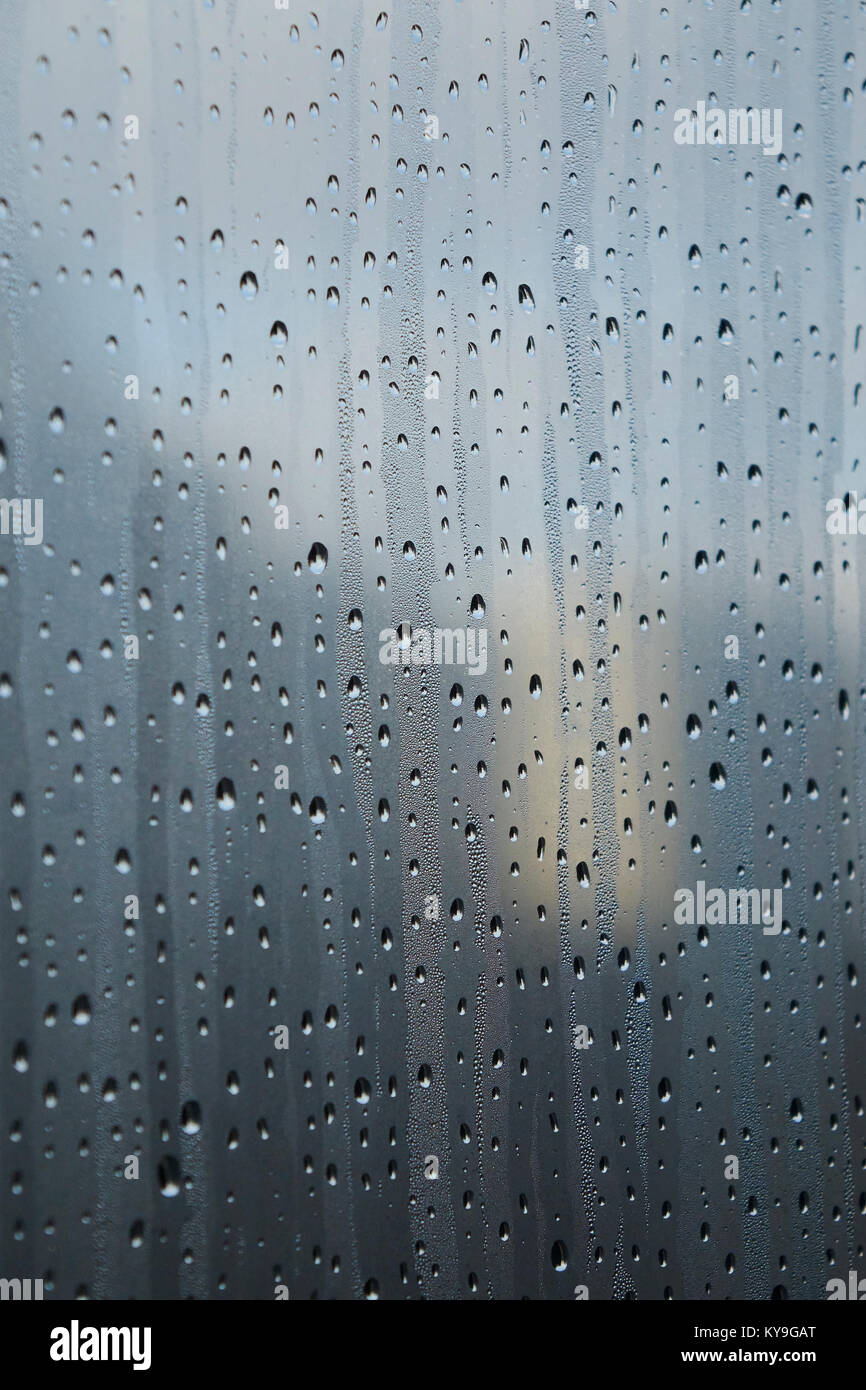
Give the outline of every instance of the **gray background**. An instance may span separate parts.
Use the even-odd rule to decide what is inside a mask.
[[[864,1264],[863,847],[863,538],[827,535],[825,501],[858,486],[863,429],[866,18],[856,0],[700,3],[401,0],[158,4],[0,3],[2,495],[44,499],[44,544],[0,536],[0,1145],[0,1275],[47,1278],[46,1297],[264,1299],[282,1281],[296,1298],[572,1298],[579,1284],[595,1299],[823,1297],[827,1279]],[[783,152],[674,144],[674,110],[703,101],[783,109]],[[784,931],[674,925],[673,892],[702,878],[710,885],[784,888]],[[487,627],[487,673],[382,666],[379,631],[400,624]],[[589,766],[590,790],[573,787],[576,758]],[[139,636],[140,660],[124,661],[124,634]],[[140,920],[123,920],[128,893],[140,895]],[[439,922],[424,920],[426,895],[441,898]],[[592,1047],[573,1048],[576,1025],[592,1028]],[[139,1180],[122,1177],[127,1154],[140,1156]]]

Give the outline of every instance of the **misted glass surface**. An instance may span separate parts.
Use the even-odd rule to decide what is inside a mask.
[[[862,509],[866,18],[859,2],[468,0],[199,0],[0,3],[0,828],[0,1276],[45,1279],[46,1297],[109,1299],[808,1299],[864,1262],[863,876],[866,490]]]

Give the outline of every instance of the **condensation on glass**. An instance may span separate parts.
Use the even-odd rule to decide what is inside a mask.
[[[0,1276],[44,1278],[47,1298],[394,1299],[816,1298],[864,1258],[863,842],[864,775],[863,546],[855,511],[863,440],[864,18],[859,4],[541,3],[256,3],[12,5],[2,4],[0,712],[0,1145]],[[750,126],[727,112],[780,112],[781,136]],[[846,505],[844,535],[827,529],[832,499]]]

